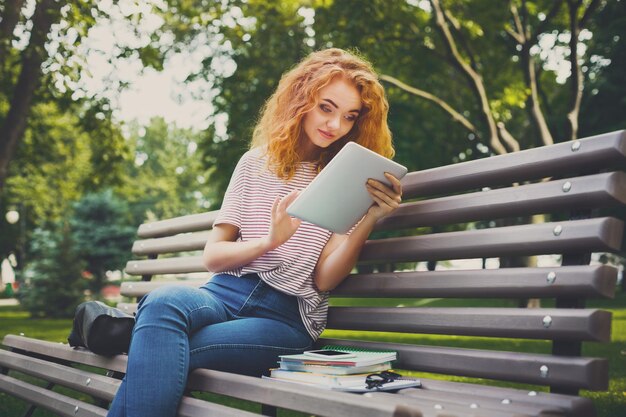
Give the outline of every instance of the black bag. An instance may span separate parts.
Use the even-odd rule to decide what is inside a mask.
[[[72,329],[67,341],[73,347],[82,346],[98,354],[109,356],[127,352],[130,345],[131,336],[135,321],[134,317],[116,308],[110,307],[100,301],[88,301],[80,304],[76,309]]]

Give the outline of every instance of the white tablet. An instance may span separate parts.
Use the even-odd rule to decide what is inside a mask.
[[[366,188],[366,183],[369,178],[375,179],[391,186],[384,173],[389,172],[399,179],[405,176],[407,172],[407,168],[368,149],[354,142],[348,142],[331,161],[301,193],[286,210],[288,214],[337,233],[346,233],[364,216],[369,208],[374,202]]]

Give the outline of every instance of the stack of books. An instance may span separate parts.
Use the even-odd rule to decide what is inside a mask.
[[[366,351],[343,346],[325,346],[322,350],[338,351],[349,353],[351,357],[336,357],[330,356],[326,357],[314,356],[307,353],[291,355],[280,355],[279,368],[270,370],[270,376],[265,378],[287,382],[311,385],[327,389],[354,392],[366,392],[376,390],[388,391],[403,388],[419,386],[419,380],[408,378],[396,378],[373,387],[366,382],[368,375],[375,374],[391,370],[393,361],[397,359],[397,353],[393,351]]]

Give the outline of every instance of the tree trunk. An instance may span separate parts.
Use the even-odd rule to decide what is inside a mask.
[[[470,88],[475,95],[479,103],[481,117],[488,131],[489,141],[489,145],[496,154],[504,154],[508,153],[498,134],[497,126],[490,108],[486,90],[481,76],[469,65],[464,61],[457,48],[452,34],[448,26],[447,21],[439,0],[431,0],[431,4],[433,8],[436,24],[443,37],[452,65],[456,67],[467,78]]]
[[[16,85],[14,89],[8,113],[3,123],[0,127],[0,193],[3,189],[8,173],[9,164],[22,137],[26,127],[27,118],[30,110],[32,99],[41,77],[41,66],[47,54],[45,48],[48,33],[52,25],[60,19],[60,10],[62,2],[51,0],[43,0],[38,3],[32,19],[33,25],[29,46],[22,52],[21,71]]]
[[[567,116],[569,131],[568,139],[573,140],[577,138],[579,125],[578,122],[583,89],[583,81],[582,72],[578,61],[577,48],[580,31],[578,23],[578,6],[568,0],[570,24],[570,43],[569,41],[571,70],[570,83],[570,102],[569,109]]]

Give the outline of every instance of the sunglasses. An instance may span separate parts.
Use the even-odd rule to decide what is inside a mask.
[[[377,389],[381,388],[385,384],[394,381],[403,376],[394,372],[388,371],[384,371],[379,373],[374,373],[367,376],[365,381],[367,389]]]

